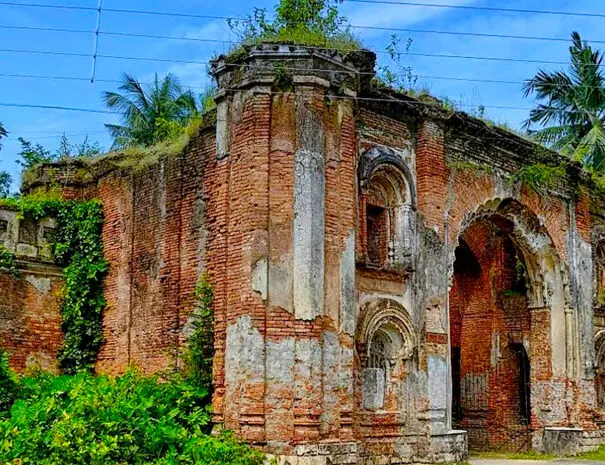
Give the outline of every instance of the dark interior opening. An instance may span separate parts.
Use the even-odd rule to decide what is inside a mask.
[[[455,424],[461,421],[464,415],[463,413],[461,401],[461,347],[451,347],[451,354],[452,378],[452,418]]]
[[[523,425],[529,425],[531,418],[530,368],[530,363],[528,355],[523,344],[512,344],[511,348],[516,352],[519,369],[519,383],[518,387],[519,391],[519,407],[520,423]]]
[[[386,264],[388,251],[388,231],[387,212],[385,208],[373,205],[368,205],[366,209],[367,225],[367,253],[370,264],[377,266],[383,266]]]
[[[464,240],[460,239],[459,244],[455,251],[454,272],[463,275],[474,278],[479,278],[481,271],[481,267],[476,257],[468,245]]]

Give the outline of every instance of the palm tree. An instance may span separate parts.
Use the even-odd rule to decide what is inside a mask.
[[[0,139],[7,136],[8,133],[7,132],[3,126],[1,122],[0,125]],[[0,145],[0,150],[1,148],[1,143]]]
[[[129,74],[124,74],[119,88],[120,92],[104,92],[103,98],[107,106],[121,114],[122,125],[106,125],[114,140],[113,148],[122,148],[132,146],[148,146],[171,138],[180,133],[189,120],[199,112],[195,96],[188,90],[184,90],[175,76],[169,73],[161,82],[156,75],[152,86],[145,87]]]
[[[539,141],[581,161],[588,167],[601,172],[605,171],[605,84],[602,69],[603,55],[581,40],[579,33],[573,31],[570,52],[571,63],[568,72],[561,71],[551,72],[540,70],[535,77],[526,81],[523,88],[526,97],[534,93],[537,100],[546,102],[540,103],[531,112],[524,125]],[[530,130],[533,124],[540,124],[543,128],[536,131]]]

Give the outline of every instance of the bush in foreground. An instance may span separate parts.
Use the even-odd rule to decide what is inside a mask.
[[[217,437],[209,436],[210,417],[206,407],[208,397],[206,392],[183,381],[158,382],[157,378],[145,378],[133,371],[115,379],[83,373],[73,376],[54,376],[45,374],[19,380],[17,385],[16,400],[0,422],[0,464],[21,465],[182,465],[213,464],[254,465],[263,463],[263,455],[240,443],[233,437],[227,434]]]

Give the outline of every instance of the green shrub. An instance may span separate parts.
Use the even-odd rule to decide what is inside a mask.
[[[133,371],[115,379],[83,373],[72,376],[55,376],[44,374],[19,381],[18,398],[13,405],[8,418],[0,422],[0,463],[14,465],[178,465],[216,464],[253,465],[263,463],[263,455],[240,443],[232,436],[225,434],[219,437],[209,436],[210,418],[207,407],[207,391],[177,379],[162,383],[156,378],[143,377]]]
[[[97,200],[83,201],[65,200],[54,194],[43,194],[16,198],[0,199],[0,206],[17,209],[21,218],[28,218],[36,221],[46,217],[54,217],[56,221],[56,233],[51,240],[53,254],[57,264],[63,267],[65,282],[62,309],[62,328],[64,335],[64,341],[58,357],[61,368],[69,375],[84,370],[91,370],[95,363],[98,351],[103,341],[102,326],[102,313],[106,304],[103,292],[103,282],[109,266],[103,255],[102,235],[103,211],[101,203]],[[0,268],[9,269],[16,273],[17,269],[13,258],[9,251],[0,249]]]
[[[18,274],[18,269],[13,254],[4,246],[0,244],[0,269],[9,273],[15,276],[19,275]]]
[[[8,354],[4,351],[0,350],[0,419],[3,418],[6,413],[10,408],[15,400],[17,388],[14,374],[10,369],[8,364],[9,360]]]
[[[195,385],[211,390],[212,386],[212,374],[214,351],[214,323],[213,310],[214,292],[212,287],[208,280],[207,276],[203,276],[196,288],[196,306],[191,316],[190,329],[190,333],[187,339],[187,347],[184,358],[186,363],[187,378],[191,380]]]
[[[564,180],[566,175],[566,169],[564,165],[550,166],[540,163],[524,166],[515,173],[514,179],[522,183],[530,189],[538,194],[542,194],[548,191],[559,187]]]

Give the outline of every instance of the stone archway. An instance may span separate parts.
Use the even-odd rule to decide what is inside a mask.
[[[526,450],[531,448],[533,432],[541,426],[540,409],[534,407],[545,402],[540,384],[552,379],[555,357],[561,360],[565,374],[566,340],[555,340],[561,332],[552,329],[566,325],[565,310],[566,296],[565,281],[553,243],[535,215],[517,201],[510,199],[498,200],[483,206],[463,223],[455,246],[449,302],[452,386],[451,400],[452,420],[455,427],[468,430],[469,448],[476,450]]]
[[[375,147],[363,154],[360,159],[358,171],[360,192],[361,246],[367,266],[380,268],[412,268],[413,262],[416,196],[412,173],[404,161],[404,154],[386,147]]]
[[[408,406],[407,391],[405,384],[408,380],[410,365],[416,348],[417,340],[409,314],[402,305],[392,299],[382,298],[367,303],[362,307],[356,335],[356,345],[359,358],[360,388],[360,407],[368,413],[387,412],[396,416],[395,424],[403,424],[407,415]]]

